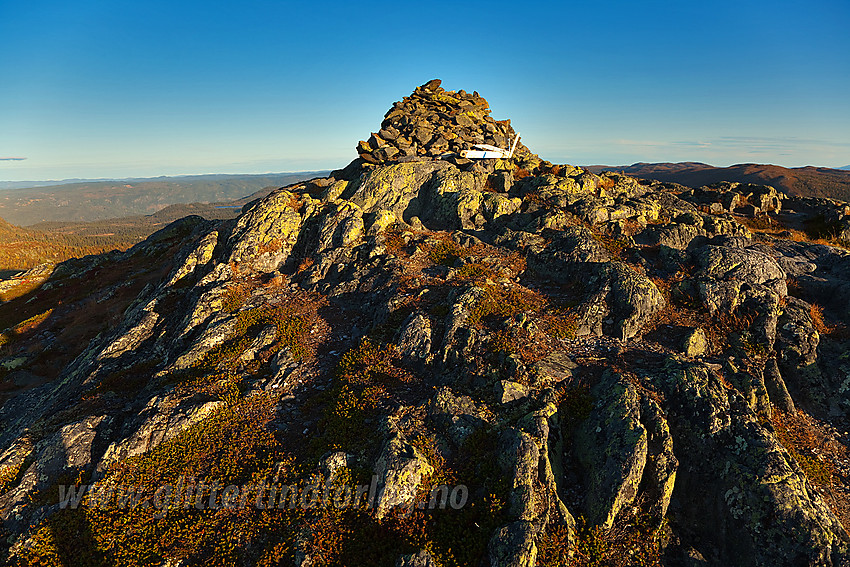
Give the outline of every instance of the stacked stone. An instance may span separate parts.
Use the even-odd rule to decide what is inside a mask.
[[[510,120],[496,121],[490,115],[489,103],[476,92],[470,94],[463,91],[447,91],[441,87],[441,80],[436,79],[416,88],[411,95],[398,102],[386,113],[379,132],[372,134],[368,141],[360,141],[356,147],[361,159],[368,164],[380,164],[428,159],[446,159],[458,165],[471,162],[460,157],[461,150],[471,149],[474,144],[488,144],[502,148],[509,148],[516,134],[510,124]],[[517,147],[517,154],[529,153],[527,149],[521,145]]]

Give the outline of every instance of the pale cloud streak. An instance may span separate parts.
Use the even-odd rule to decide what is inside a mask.
[[[612,141],[615,145],[633,147],[703,148],[726,149],[748,149],[752,151],[789,151],[819,147],[828,148],[850,148],[850,141],[843,141],[823,140],[788,137],[756,137],[734,136],[724,136],[705,140],[652,141],[648,140],[636,140],[620,139]]]

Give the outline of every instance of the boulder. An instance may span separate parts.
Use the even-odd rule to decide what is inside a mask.
[[[437,565],[430,553],[425,550],[421,550],[414,554],[402,555],[396,562],[395,567],[437,567]]]
[[[610,371],[593,391],[597,401],[592,413],[576,430],[574,444],[575,455],[582,469],[586,487],[586,508],[588,521],[592,524],[610,528],[620,510],[631,505],[636,497],[647,460],[647,431],[640,421],[640,398],[632,385]]]
[[[536,566],[537,548],[534,539],[534,529],[530,522],[524,521],[517,521],[498,529],[489,542],[488,548],[491,567],[532,567]]]
[[[762,252],[750,249],[736,248],[721,246],[708,245],[699,248],[692,254],[699,271],[699,275],[720,281],[729,282],[737,282],[753,284],[765,284],[772,287],[781,296],[787,295],[787,289],[785,283],[786,274],[780,267],[775,259]]]
[[[414,359],[422,359],[428,357],[431,352],[431,327],[430,320],[424,315],[420,313],[416,313],[409,316],[403,325],[397,342],[398,352],[405,357]]]
[[[707,350],[709,346],[705,332],[700,328],[696,328],[687,333],[683,343],[683,350],[686,356],[693,357],[702,356]]]
[[[703,555],[714,557],[717,564],[775,565],[792,563],[810,566],[839,564],[849,539],[837,519],[810,484],[796,462],[758,420],[752,409],[736,391],[725,386],[710,367],[702,364],[669,361],[665,369],[652,377],[653,383],[667,399],[670,432],[677,447],[687,448],[676,452],[679,464],[668,513],[671,527],[699,544],[697,548]]]
[[[523,399],[528,395],[528,388],[525,386],[519,383],[507,380],[500,380],[496,385],[496,395],[497,399],[500,403],[504,404]]]
[[[410,444],[402,433],[396,429],[391,427],[391,435],[385,442],[374,468],[378,481],[376,503],[376,515],[378,519],[383,518],[392,508],[412,505],[420,484],[430,475],[434,472],[433,468],[416,448]]]
[[[830,389],[817,363],[820,336],[811,317],[811,305],[799,299],[789,297],[777,322],[778,333],[775,348],[776,348],[778,368],[785,384],[792,397],[798,401],[819,405],[826,404],[825,399]]]
[[[482,404],[477,403],[469,396],[457,396],[447,387],[442,387],[428,405],[428,413],[430,418],[446,435],[456,446],[460,446],[470,434],[492,422],[492,417],[487,407]]]
[[[614,317],[614,325],[613,336],[625,340],[630,339],[639,333],[642,327],[649,321],[651,317],[665,306],[665,299],[655,284],[650,279],[619,262],[611,262],[605,271],[610,289],[609,303],[611,304]]]
[[[291,191],[279,190],[259,201],[245,214],[240,217],[228,240],[228,246],[231,250],[228,261],[238,264],[244,264],[258,271],[271,272],[275,270],[288,259],[289,255],[297,240],[302,221],[302,217],[298,210],[298,199]]]
[[[455,169],[447,162],[411,162],[388,165],[372,170],[361,179],[352,183],[343,195],[352,203],[357,205],[365,214],[383,210],[393,212],[398,219],[408,220],[413,216],[421,216],[426,195],[420,195],[425,185],[430,182],[437,172]]]

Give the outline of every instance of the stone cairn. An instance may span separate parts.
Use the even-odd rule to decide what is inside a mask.
[[[386,114],[379,131],[372,134],[368,141],[360,141],[357,146],[358,153],[367,168],[389,163],[435,159],[443,159],[460,166],[469,164],[473,161],[460,157],[460,150],[471,149],[474,144],[488,144],[502,148],[509,148],[516,134],[508,120],[497,121],[490,116],[489,103],[476,92],[470,94],[463,91],[448,91],[442,88],[440,79],[434,79],[416,88],[411,95],[395,103]],[[519,143],[514,155],[521,155],[531,153]]]

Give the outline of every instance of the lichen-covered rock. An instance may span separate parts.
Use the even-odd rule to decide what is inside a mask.
[[[410,445],[402,433],[396,430],[391,435],[385,442],[380,455],[374,467],[378,480],[378,489],[376,503],[376,516],[381,519],[393,508],[412,504],[420,484],[425,478],[433,473],[434,469],[414,446]]]
[[[658,521],[666,516],[674,488],[679,462],[675,455],[673,440],[667,420],[658,404],[650,398],[643,398],[641,402],[641,420],[646,429],[647,437],[647,458],[642,481],[645,486],[647,499],[650,503],[650,509]]]
[[[364,224],[362,216],[362,211],[356,204],[346,201],[342,201],[331,205],[331,209],[326,213],[319,228],[318,241],[314,253],[319,254],[330,249],[352,246],[361,241],[364,234]]]
[[[528,388],[519,383],[507,380],[502,380],[497,383],[495,390],[497,398],[501,404],[508,403],[525,398],[528,394]]]
[[[653,282],[645,276],[618,262],[612,262],[607,266],[606,273],[610,288],[610,302],[613,308],[615,329],[614,335],[623,340],[627,340],[635,336],[654,314],[661,310],[666,304],[664,297]]]
[[[611,527],[619,511],[632,503],[637,495],[647,458],[647,431],[640,421],[640,399],[633,386],[613,373],[609,373],[594,391],[597,398],[596,405],[589,418],[582,423],[575,435],[575,453],[583,471],[587,487],[586,505],[588,521],[607,529]]]
[[[270,272],[276,269],[289,258],[290,253],[297,240],[302,221],[301,214],[297,211],[298,203],[297,197],[289,191],[281,190],[271,194],[257,203],[245,214],[240,217],[228,241],[231,251],[228,261],[240,264],[246,264],[259,271]]]
[[[423,203],[426,195],[420,195],[425,185],[431,181],[435,173],[448,170],[453,167],[445,162],[413,162],[388,165],[378,168],[366,174],[364,178],[353,183],[354,190],[348,201],[357,205],[366,213],[381,210],[391,211],[400,219],[408,219],[413,216],[421,216]],[[352,191],[350,186],[347,193]]]
[[[717,312],[728,313],[734,312],[741,303],[741,283],[737,281],[728,281],[702,280],[697,283],[699,296],[709,313],[713,314]]]
[[[812,403],[823,404],[826,393],[824,388],[825,382],[817,364],[818,348],[820,336],[814,325],[811,315],[811,305],[790,296],[777,323],[778,332],[776,346],[778,368],[792,397]]]
[[[213,230],[202,238],[201,240],[184,261],[173,273],[165,286],[172,286],[180,280],[192,273],[200,266],[207,264],[213,259],[213,255],[218,242],[218,231]]]
[[[144,341],[151,337],[157,324],[162,317],[156,311],[156,299],[134,311],[128,319],[129,327],[113,342],[98,354],[97,358],[101,361],[112,358],[118,358],[127,353],[131,352]]]
[[[785,412],[795,412],[796,410],[793,400],[782,377],[779,367],[775,358],[771,358],[766,362],[764,370],[764,381],[766,389],[770,402],[780,409]]]
[[[430,553],[424,550],[421,550],[414,554],[402,555],[396,562],[395,567],[436,567],[437,565]]]
[[[535,481],[538,476],[538,467],[540,460],[541,447],[530,434],[513,429],[509,429],[502,433],[500,440],[500,463],[507,474],[510,484],[510,512],[512,516],[518,519],[531,521],[537,518],[539,504],[535,489]]]
[[[248,362],[254,360],[260,351],[272,345],[275,341],[277,337],[277,328],[272,325],[266,325],[260,332],[251,342],[248,347],[239,357],[240,361]]]
[[[236,317],[226,313],[219,313],[209,322],[203,332],[192,344],[189,349],[182,353],[174,362],[169,369],[171,371],[183,370],[189,368],[201,360],[210,351],[232,337],[235,323]]]
[[[666,395],[670,404],[670,431],[677,447],[687,447],[687,451],[677,451],[679,466],[669,510],[672,527],[699,539],[698,550],[705,556],[715,557],[717,562],[745,563],[749,565],[768,565],[797,563],[803,565],[837,565],[846,554],[847,536],[836,518],[813,489],[795,462],[767,430],[759,424],[755,415],[739,394],[725,388],[709,368],[699,365],[676,364],[671,362],[666,371],[653,377],[654,382]]]
[[[547,247],[545,253],[537,255],[530,259],[535,263],[531,265],[543,275],[558,280],[568,280],[574,276],[576,270],[586,270],[594,264],[600,264],[611,260],[610,254],[594,236],[589,230],[583,227],[571,227],[560,232],[554,240]]]
[[[442,356],[444,362],[459,358],[465,349],[469,348],[473,339],[466,325],[473,307],[486,292],[480,287],[472,287],[463,292],[452,305],[451,310],[446,319],[443,340],[441,348]]]
[[[537,548],[534,538],[534,529],[530,522],[524,521],[517,521],[503,527],[496,532],[490,541],[488,549],[491,567],[535,567],[537,558]]]
[[[401,331],[397,344],[399,352],[406,357],[414,359],[420,359],[428,357],[431,352],[431,325],[429,319],[421,313],[417,313],[410,316],[404,324]]]
[[[111,465],[124,459],[150,451],[162,443],[171,439],[187,428],[203,419],[224,404],[220,401],[182,400],[168,396],[153,396],[138,414],[126,422],[114,441],[105,450],[97,466],[97,470],[102,473]]]
[[[275,563],[291,551],[297,565],[344,563],[358,543],[360,515],[307,505],[268,530],[266,513],[216,514],[216,531],[197,523],[208,515],[180,514],[181,543],[143,535],[172,528],[173,517],[94,508],[84,499],[78,511],[58,511],[57,485],[88,476],[98,485],[135,483],[173,487],[190,479],[236,485],[247,508],[269,482],[296,488],[319,477],[339,487],[377,474],[365,497],[379,518],[366,532],[388,534],[378,562],[525,566],[577,559],[589,550],[572,514],[589,520],[593,541],[618,561],[678,565],[847,565],[849,541],[840,521],[847,502],[841,450],[850,404],[850,364],[843,326],[850,325],[850,251],[802,240],[799,227],[833,229],[847,223],[850,206],[824,199],[783,197],[770,187],[723,183],[698,189],[546,162],[521,145],[510,159],[470,160],[457,153],[479,143],[505,146],[515,134],[509,123],[491,120],[487,103],[476,93],[445,91],[433,80],[391,108],[378,131],[358,145],[359,158],[328,176],[282,188],[245,206],[239,219],[209,222],[194,216],[172,224],[130,250],[63,262],[37,290],[2,304],[4,358],[0,362],[0,562],[34,566],[78,548],[83,558],[120,548],[128,563]],[[452,483],[468,509],[412,510],[427,488]],[[242,533],[221,552],[218,533]],[[837,516],[819,496],[827,484]],[[83,518],[88,538],[72,528]]]
[[[486,175],[450,168],[436,173],[432,182],[421,216],[426,225],[447,229],[469,229],[480,228],[486,221],[483,214],[484,196],[482,191],[486,182]]]
[[[534,369],[537,375],[542,381],[561,382],[572,377],[574,369],[579,367],[569,356],[565,351],[554,351],[536,363]]]
[[[457,396],[447,387],[442,387],[429,404],[429,415],[438,427],[458,446],[472,433],[492,422],[492,417],[487,407],[475,402],[470,396]]]
[[[691,357],[696,357],[705,354],[708,348],[708,342],[704,330],[700,328],[696,328],[689,332],[684,339],[683,348],[685,355]]]
[[[590,231],[583,227],[574,227],[563,231],[544,251],[529,258],[529,266],[539,275],[561,283],[573,284],[578,281],[597,291],[597,295],[588,298],[588,308],[581,318],[588,331],[580,328],[579,335],[590,332],[604,321],[609,314],[614,315],[605,332],[624,340],[634,337],[652,316],[664,307],[666,301],[653,281],[621,262],[611,260],[610,254]]]
[[[522,200],[516,197],[510,198],[501,194],[487,193],[483,195],[483,202],[484,212],[487,220],[495,220],[501,217],[511,215],[517,211],[522,206]]]
[[[785,279],[786,275],[774,258],[756,250],[709,245],[698,249],[694,253],[694,259],[700,270],[700,274],[722,281],[733,281],[752,284],[765,284],[775,286],[775,290],[782,296],[787,294]]]

